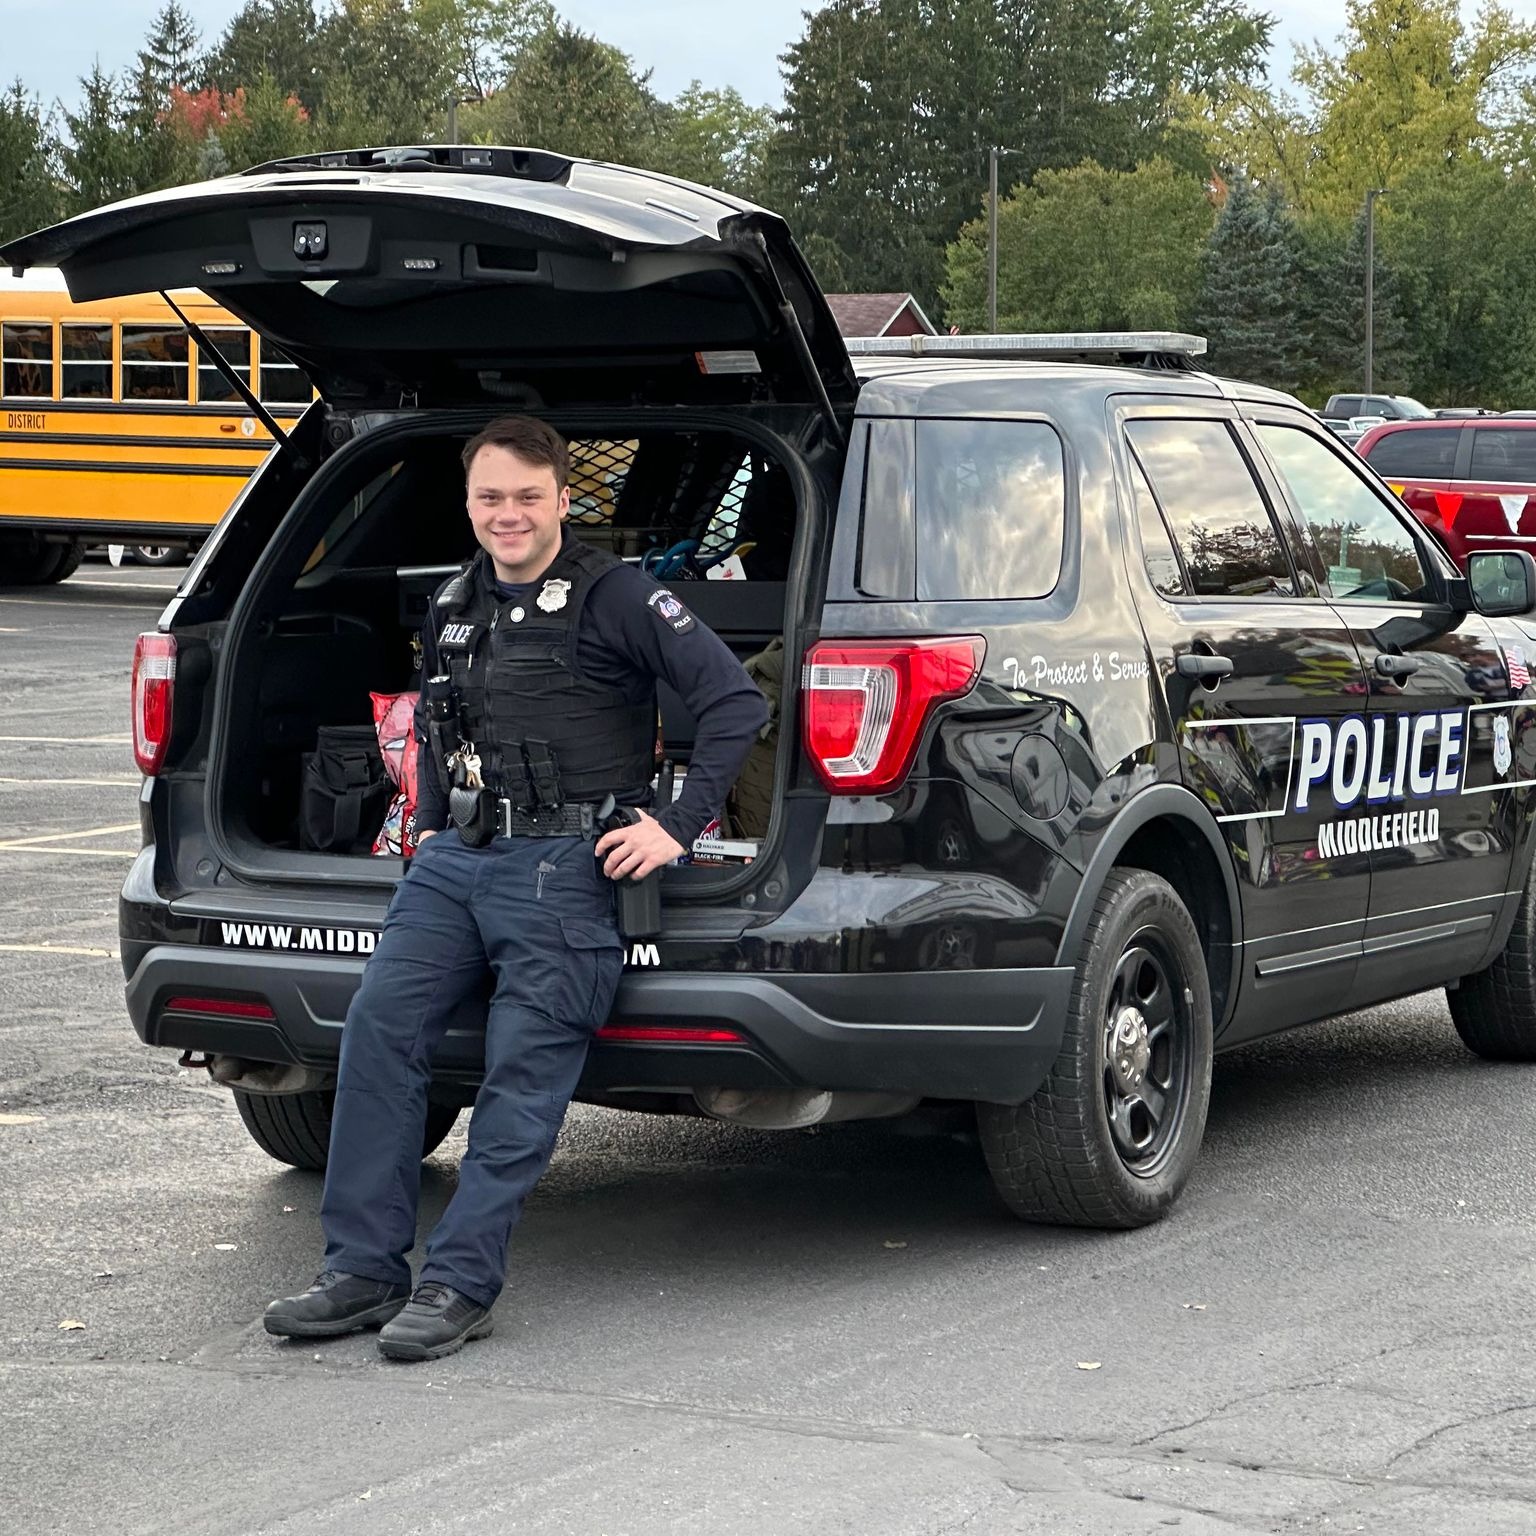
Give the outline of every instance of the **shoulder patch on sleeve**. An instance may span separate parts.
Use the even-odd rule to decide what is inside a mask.
[[[696,627],[696,619],[670,590],[662,588],[651,592],[646,601],[652,612],[675,633],[684,634]]]

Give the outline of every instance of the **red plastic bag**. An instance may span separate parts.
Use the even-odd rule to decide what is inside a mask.
[[[372,847],[373,854],[412,857],[417,847],[415,819],[416,810],[418,753],[413,728],[414,713],[418,697],[416,691],[396,694],[370,693],[379,747],[388,775],[397,788]]]

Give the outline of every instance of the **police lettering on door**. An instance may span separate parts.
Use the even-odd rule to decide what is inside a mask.
[[[1237,749],[1237,761],[1265,764],[1262,781],[1248,780],[1252,793],[1246,796],[1228,774],[1219,821],[1234,822],[1277,816],[1325,817],[1317,826],[1317,853],[1324,857],[1435,842],[1439,839],[1441,814],[1434,802],[1450,797],[1531,786],[1535,778],[1536,708],[1515,702],[1410,713],[1386,713],[1327,718],[1186,721],[1184,735],[1193,763],[1219,767],[1215,760]],[[1346,814],[1374,807],[1392,808],[1364,816]]]

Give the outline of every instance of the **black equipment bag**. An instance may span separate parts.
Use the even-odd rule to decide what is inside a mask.
[[[393,791],[379,748],[374,724],[319,727],[315,752],[304,754],[300,803],[300,846],[306,850],[351,853],[369,853],[386,814]]]

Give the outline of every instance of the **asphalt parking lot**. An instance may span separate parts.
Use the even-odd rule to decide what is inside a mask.
[[[369,1334],[309,1348],[268,1338],[258,1320],[267,1299],[305,1284],[317,1266],[319,1179],[272,1163],[247,1138],[227,1093],[138,1042],[125,1017],[116,947],[116,891],[139,836],[127,709],[132,637],[153,621],[178,572],[88,565],[61,588],[0,590],[0,1248],[0,1530],[26,1533],[365,1533],[1037,1533],[1042,1536],[1257,1532],[1515,1533],[1536,1530],[1536,1352],[1532,1305],[1536,1069],[1485,1065],[1464,1052],[1435,993],[1222,1057],[1204,1155],[1182,1205],[1158,1228],[1114,1236],[1026,1228],[1000,1212],[971,1141],[952,1127],[852,1126],[779,1136],[578,1108],[519,1234],[494,1337],[434,1366],[383,1363]],[[454,1187],[464,1122],[426,1165],[422,1220],[432,1222]]]

